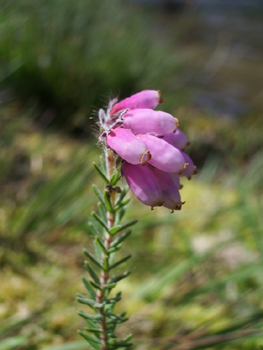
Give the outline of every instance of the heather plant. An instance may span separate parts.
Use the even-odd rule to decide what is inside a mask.
[[[133,232],[116,256],[117,260],[132,252],[133,257],[126,263],[133,274],[119,284],[111,292],[123,290],[123,301],[117,304],[114,312],[121,312],[127,306],[130,319],[128,323],[116,327],[116,333],[123,336],[132,332],[135,349],[166,349],[198,348],[247,349],[258,349],[262,343],[262,214],[262,152],[258,152],[242,170],[234,165],[240,159],[232,149],[225,157],[235,158],[231,170],[222,172],[221,158],[211,155],[198,178],[191,181],[181,179],[184,185],[182,201],[186,200],[182,212],[171,215],[161,208],[151,209],[135,200],[134,205],[130,205],[127,214],[128,220],[140,219]],[[32,120],[28,112],[15,115],[18,111],[1,105],[1,185],[3,181],[10,186],[2,186],[1,207],[7,215],[1,218],[1,310],[4,301],[6,313],[1,313],[0,342],[2,349],[26,348],[52,350],[63,350],[90,349],[89,344],[74,333],[82,320],[74,315],[76,306],[72,301],[80,273],[79,261],[82,257],[79,246],[85,239],[87,207],[94,207],[95,197],[89,184],[91,180],[102,187],[91,168],[91,159],[95,159],[97,152],[90,143],[73,142],[59,134],[42,133],[31,126]],[[21,187],[21,181],[14,181],[14,175],[25,169],[13,168],[14,161],[21,150],[18,146],[17,139],[28,159],[34,159],[37,145],[37,154],[42,154],[45,167],[41,173],[36,169],[23,178],[23,193],[27,192],[27,196],[17,198],[16,193]],[[194,153],[203,131],[198,125],[201,116],[181,113],[180,125],[194,143]],[[231,125],[212,118],[208,125],[217,130],[217,125],[222,125],[229,131]],[[54,159],[60,159],[61,149],[70,151],[64,159],[54,167]],[[244,127],[240,121],[233,136],[241,135]],[[21,314],[20,304],[28,308],[28,316]],[[255,127],[253,123],[246,127],[251,134]],[[194,124],[197,137],[190,132]],[[205,243],[206,250],[200,250],[201,242]],[[10,201],[16,201],[16,206],[9,207]],[[39,260],[33,260],[35,251]],[[117,268],[109,272],[118,274]],[[94,271],[99,271],[91,261]],[[180,132],[178,128],[174,134],[178,136]],[[88,313],[86,305],[81,308]],[[119,265],[121,275],[123,265]]]
[[[129,199],[125,199],[129,188],[140,201],[153,209],[159,206],[164,206],[172,211],[181,209],[183,203],[179,191],[181,187],[179,178],[184,176],[190,179],[197,171],[190,157],[182,151],[189,143],[185,135],[178,129],[179,121],[171,115],[161,111],[152,110],[162,101],[159,91],[145,90],[119,102],[115,99],[110,102],[106,111],[99,109],[99,143],[103,146],[104,158],[101,167],[94,163],[94,167],[105,183],[102,193],[97,186],[93,185],[94,191],[99,200],[98,212],[92,212],[93,217],[101,229],[97,228],[91,221],[88,225],[91,233],[94,237],[95,255],[85,249],[84,253],[89,260],[84,263],[91,279],[82,278],[89,296],[78,294],[77,299],[79,303],[87,305],[93,310],[92,315],[79,310],[79,315],[87,321],[88,327],[83,331],[79,331],[80,335],[84,337],[94,350],[106,350],[120,348],[124,349],[132,346],[131,340],[131,333],[119,341],[115,332],[117,325],[127,321],[126,313],[116,314],[114,310],[115,304],[121,300],[121,292],[113,294],[114,289],[119,281],[125,278],[130,274],[129,270],[115,274],[115,269],[131,258],[131,254],[114,262],[116,252],[122,248],[122,243],[131,235],[131,230],[126,230],[138,221],[122,222]],[[118,183],[122,176],[126,179],[128,187],[124,189],[119,188]]]

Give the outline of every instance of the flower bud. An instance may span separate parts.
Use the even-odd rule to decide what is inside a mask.
[[[161,206],[163,202],[162,199],[162,193],[160,187],[151,170],[146,166],[144,167],[140,165],[133,165],[126,162],[122,168],[122,172],[131,190],[138,199],[144,204],[153,207],[157,206]]]
[[[110,112],[111,116],[115,114],[117,112],[128,108],[129,109],[134,109],[143,108],[154,109],[158,104],[162,102],[161,96],[160,98],[161,93],[160,91],[150,90],[145,90],[131,96],[131,97],[125,99],[114,105]]]
[[[169,209],[174,210],[180,210],[182,204],[180,195],[179,191],[177,187],[173,181],[169,173],[164,172],[158,169],[154,168],[152,171],[161,189],[162,193],[163,206]]]
[[[183,170],[183,172],[178,176],[183,177],[185,177],[184,176],[188,178],[188,180],[190,180],[192,175],[194,175],[198,172],[197,171],[196,167],[191,159],[187,153],[181,152],[184,158],[186,163],[188,163],[188,164],[187,168]]]
[[[151,109],[145,109],[137,109],[129,111],[125,114],[123,118],[123,122],[122,126],[127,129],[129,129],[135,134],[154,133],[157,135],[162,135],[175,132],[177,127],[178,120],[171,115],[167,113],[160,111],[155,111]]]
[[[108,147],[115,151],[118,155],[129,163],[134,164],[140,164],[145,165],[151,156],[144,141],[139,139],[133,134],[129,130],[121,128],[117,128],[110,131],[110,132],[106,137],[106,142]]]
[[[179,129],[177,129],[175,133],[169,133],[163,136],[163,140],[164,140],[175,147],[183,151],[186,147],[190,144],[184,133]]]
[[[146,145],[151,154],[151,159],[148,163],[159,169],[165,172],[174,173],[181,173],[187,166],[183,155],[181,151],[171,145],[162,139],[151,135],[138,135],[137,137],[145,142]]]

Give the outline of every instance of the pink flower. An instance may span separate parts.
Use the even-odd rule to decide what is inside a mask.
[[[179,190],[182,189],[183,186],[181,185],[179,175],[175,174],[173,174],[169,173],[170,176],[172,180],[176,186]]]
[[[151,135],[143,134],[145,135],[138,135],[138,138],[144,141],[147,147],[151,154],[151,160],[149,160],[149,163],[157,168],[166,172],[173,173],[181,173],[187,166],[185,159],[181,151],[166,142],[162,139]]]
[[[168,134],[164,135],[163,140],[164,140],[175,147],[178,148],[183,151],[186,147],[190,144],[187,138],[183,132],[179,129],[177,129],[175,133],[166,133]]]
[[[122,172],[131,190],[138,199],[144,204],[150,206],[153,208],[156,206],[161,206],[163,203],[162,196],[162,192],[159,184],[152,172],[147,166],[135,165],[130,164],[126,162],[122,168]]]
[[[162,196],[163,206],[169,209],[174,210],[180,210],[183,203],[181,202],[181,198],[178,187],[177,187],[169,173],[161,171],[161,170],[155,168],[151,170],[161,188]]]
[[[182,152],[189,143],[188,139],[181,130],[177,129],[178,125],[178,120],[168,113],[152,110],[162,101],[160,98],[160,91],[146,90],[136,94],[117,103],[115,100],[110,102],[106,113],[101,109],[99,113],[100,125],[102,132],[100,140],[105,138],[107,146],[120,156],[124,161],[122,165],[122,172],[131,190],[138,199],[144,204],[152,207],[159,206],[163,206],[172,210],[172,211],[181,209],[182,203],[179,191],[182,187],[180,183],[180,177],[186,177],[189,179],[197,172],[192,160],[188,155]]]
[[[122,127],[131,130],[135,135],[140,134],[149,133],[153,133],[157,135],[163,135],[175,132],[177,128],[178,120],[171,115],[167,113],[160,111],[156,111],[149,109],[135,109],[128,112],[124,114]]]
[[[161,95],[160,91],[150,90],[145,90],[131,96],[131,97],[125,99],[114,105],[110,112],[111,116],[115,114],[116,112],[127,109],[136,109],[143,108],[154,109],[158,104],[162,102]]]
[[[140,164],[145,165],[151,157],[150,153],[147,148],[146,144],[141,140],[139,139],[133,134],[128,130],[121,128],[117,128],[110,131],[106,138],[106,142],[108,147],[115,151],[118,155],[129,163],[134,164]]]
[[[186,177],[190,180],[192,175],[193,175],[197,174],[197,170],[193,162],[190,157],[186,153],[182,152],[181,152],[184,158],[186,163],[188,164],[187,168],[183,170],[183,171],[180,175],[181,177],[185,176]]]

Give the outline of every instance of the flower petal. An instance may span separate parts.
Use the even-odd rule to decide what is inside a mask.
[[[146,145],[143,140],[138,139],[137,137],[128,130],[121,128],[117,128],[112,130],[107,136],[106,139],[107,146],[113,150],[122,158],[128,162],[132,164],[140,164],[145,165],[151,157],[150,153],[148,150]]]
[[[144,167],[140,165],[133,165],[126,162],[122,167],[122,172],[125,177],[128,184],[131,190],[138,199],[144,204],[153,207],[157,206],[161,206],[163,202],[162,199],[162,193],[159,185],[150,169],[146,166]]]
[[[137,135],[138,138],[144,141],[147,147],[151,154],[151,158],[148,163],[159,169],[166,172],[173,173],[180,173],[184,170],[186,166],[184,157],[181,151],[171,145],[162,139],[151,135]]]
[[[176,186],[179,190],[182,189],[183,185],[181,185],[179,175],[180,177],[180,175],[169,173],[170,176],[172,180]]]
[[[182,177],[186,177],[190,180],[192,175],[193,175],[197,174],[197,170],[196,167],[191,159],[187,153],[181,152],[184,158],[186,163],[188,164],[187,168],[183,170],[183,172],[178,176]]]
[[[178,124],[178,120],[171,115],[167,113],[160,111],[155,111],[151,109],[145,109],[137,109],[131,110],[126,113],[123,118],[123,122],[122,127],[129,129],[135,134],[154,133],[158,135],[162,135],[175,132]]]
[[[174,210],[180,210],[182,204],[180,195],[179,191],[177,187],[173,181],[169,173],[161,171],[161,170],[154,168],[152,171],[161,189],[162,193],[163,206],[169,209]]]
[[[145,108],[154,109],[158,104],[162,102],[162,100],[160,96],[161,95],[160,91],[150,90],[145,90],[131,96],[131,97],[125,99],[115,104],[111,110],[110,114],[111,116],[117,112],[128,108],[129,109]]]
[[[175,133],[170,133],[163,136],[163,140],[164,140],[175,147],[178,148],[183,151],[186,147],[190,144],[187,138],[183,132],[179,129],[177,129]]]

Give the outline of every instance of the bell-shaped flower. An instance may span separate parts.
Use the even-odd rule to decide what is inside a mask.
[[[179,177],[180,175],[169,173],[170,176],[172,180],[176,186],[179,190],[184,186],[182,185],[181,185],[180,181],[180,177]]]
[[[178,187],[176,186],[171,177],[169,173],[164,172],[156,168],[153,168],[152,171],[161,189],[162,193],[163,206],[169,209],[174,210],[180,210],[182,205],[181,199]]]
[[[129,130],[121,128],[112,129],[106,137],[106,142],[108,147],[116,152],[118,155],[129,163],[134,164],[139,164],[144,165],[150,160],[151,156],[149,151],[144,141],[139,139],[132,133]]]
[[[187,167],[187,163],[181,151],[168,143],[162,139],[154,136],[145,134],[146,135],[136,135],[139,139],[144,141],[147,147],[151,154],[151,159],[149,160],[149,164],[165,172],[174,173],[181,173]]]
[[[175,147],[183,151],[190,143],[184,133],[179,129],[177,129],[175,133],[167,133],[167,134],[163,136],[163,140],[164,140]]]
[[[143,108],[154,109],[158,104],[162,102],[161,95],[160,91],[150,90],[144,90],[140,92],[135,94],[130,97],[123,100],[119,102],[114,105],[110,112],[111,117],[112,116],[116,113],[122,110],[129,109],[134,109]]]
[[[130,164],[126,162],[122,167],[122,172],[131,190],[138,199],[144,204],[152,208],[156,206],[161,206],[163,202],[162,197],[162,192],[160,187],[155,177],[152,172],[147,166],[135,165]]]
[[[122,127],[131,130],[135,134],[153,133],[157,135],[162,135],[175,132],[178,124],[178,120],[171,115],[167,113],[160,111],[155,111],[151,109],[134,109],[136,110],[131,110],[125,113],[123,117],[123,122]]]
[[[190,180],[192,175],[193,175],[197,174],[197,170],[196,167],[191,159],[187,153],[181,152],[184,158],[186,163],[188,163],[188,164],[187,168],[183,170],[183,172],[178,176],[182,177],[186,177]]]

